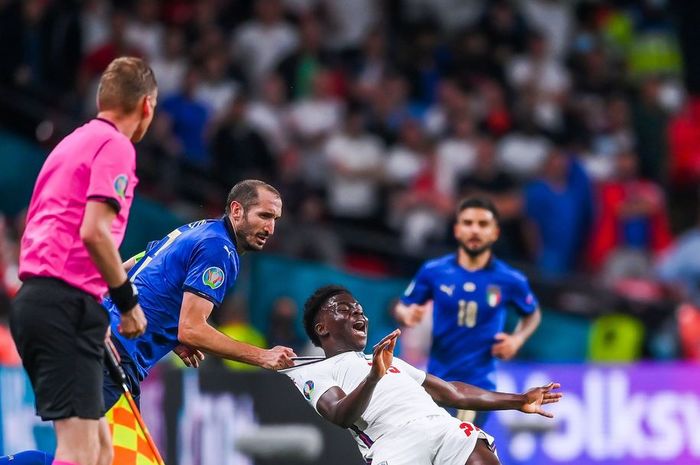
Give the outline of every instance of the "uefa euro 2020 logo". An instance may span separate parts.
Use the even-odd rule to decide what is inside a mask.
[[[314,382],[311,380],[309,380],[305,382],[303,389],[303,393],[304,397],[308,400],[311,400],[311,393],[313,392],[314,386]]]
[[[128,176],[125,174],[120,174],[114,179],[113,186],[116,193],[120,198],[125,198],[128,182]]]
[[[223,284],[225,276],[223,271],[218,267],[208,267],[204,272],[202,276],[202,280],[204,284],[213,290],[217,289]]]

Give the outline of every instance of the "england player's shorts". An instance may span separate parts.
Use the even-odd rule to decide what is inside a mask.
[[[470,423],[462,422],[454,417],[440,416],[431,416],[410,422],[394,431],[383,436],[371,447],[369,457],[372,465],[464,465],[476,446],[478,440],[484,438],[495,453],[494,439],[490,436]]]
[[[103,379],[104,340],[109,322],[107,311],[91,296],[57,279],[47,278],[33,278],[25,281],[13,303],[11,318],[12,334],[34,390],[37,413],[45,420],[56,420],[74,417],[89,419],[99,419],[103,414],[104,406],[102,389]]]

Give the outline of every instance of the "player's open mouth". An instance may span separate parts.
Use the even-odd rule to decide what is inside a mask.
[[[358,320],[354,323],[353,323],[352,327],[354,331],[362,335],[366,335],[367,323],[364,319],[362,320]]]

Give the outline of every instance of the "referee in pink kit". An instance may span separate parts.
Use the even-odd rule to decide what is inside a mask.
[[[121,313],[121,333],[128,337],[137,337],[145,331],[146,321],[135,292],[123,268],[118,248],[124,236],[136,184],[134,143],[142,139],[152,120],[157,98],[157,87],[153,71],[139,58],[123,57],[114,60],[101,76],[97,96],[98,115],[63,139],[49,155],[38,176],[28,211],[26,228],[21,241],[20,277],[24,283],[13,304],[10,329],[35,392],[37,413],[45,420],[53,420],[58,442],[53,465],[110,465],[112,460],[111,438],[103,413],[103,346],[110,317],[100,303],[107,290]]]

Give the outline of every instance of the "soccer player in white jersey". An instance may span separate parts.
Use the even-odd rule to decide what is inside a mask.
[[[560,387],[555,383],[532,389],[523,394],[509,394],[493,392],[459,382],[448,382],[419,370],[392,355],[400,330],[395,330],[375,345],[372,357],[363,353],[367,340],[368,321],[361,306],[347,289],[339,286],[327,286],[317,290],[305,303],[304,322],[306,331],[313,343],[324,350],[326,358],[320,361],[305,364],[285,371],[300,391],[321,416],[333,423],[351,431],[366,462],[376,465],[496,465],[500,463],[496,455],[492,437],[470,423],[463,422],[449,415],[441,406],[477,410],[519,410],[525,413],[535,413],[551,418],[552,414],[543,410],[541,405],[557,402],[562,395],[551,391]]]

